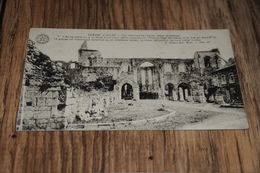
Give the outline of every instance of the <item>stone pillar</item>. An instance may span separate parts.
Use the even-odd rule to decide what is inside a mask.
[[[188,99],[188,89],[185,89],[184,92],[185,93],[184,97],[187,101]]]
[[[184,101],[183,90],[180,86],[179,89],[179,97],[180,95],[179,101]]]
[[[199,100],[201,103],[205,103],[206,102],[206,98],[205,98],[203,86],[201,86],[199,90]]]
[[[133,97],[135,100],[139,100],[139,87],[133,87]]]
[[[174,101],[178,100],[177,96],[176,91],[172,90],[172,94],[173,98]]]
[[[134,82],[137,83],[137,80],[138,76],[136,75],[138,75],[137,71],[137,67],[135,67],[133,68]]]
[[[118,98],[117,96],[118,101],[120,101],[122,96],[121,95],[121,88],[119,86],[115,86],[117,87],[114,87],[115,92],[119,93],[118,94]],[[121,87],[122,87],[122,86],[121,85]]]
[[[159,73],[160,77],[160,87],[161,85],[160,90],[161,90],[160,94],[159,99],[165,99],[165,95],[164,92],[165,94],[164,87],[165,87],[163,83],[163,74],[161,68],[160,71],[160,75]]]
[[[117,70],[116,68],[115,68],[113,68],[113,79],[116,80],[117,78],[117,73],[118,75]]]

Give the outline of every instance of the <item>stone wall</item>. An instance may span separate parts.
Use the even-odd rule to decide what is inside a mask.
[[[27,129],[37,129],[40,124],[39,122],[43,121],[47,121],[52,118],[56,116],[59,112],[56,107],[60,104],[59,97],[59,93],[61,89],[60,87],[56,87],[50,88],[46,91],[44,92],[40,92],[38,87],[36,86],[23,86],[22,101],[22,107],[23,111],[20,113],[21,119],[19,119],[19,121],[23,120],[23,122],[16,123],[20,125],[19,128],[26,130]]]
[[[111,92],[104,92],[98,91],[86,92],[82,90],[73,88],[68,88],[67,91],[67,96],[66,105],[64,113],[65,116],[68,117],[76,118],[76,116],[80,116],[81,118],[85,120],[93,115],[93,117],[98,117],[102,114],[106,112],[106,107],[113,104],[118,103],[119,99],[118,93],[113,91]]]
[[[93,119],[100,119],[107,116],[106,107],[113,104],[118,103],[119,99],[117,92],[107,92],[97,91],[87,92],[79,89],[71,88],[67,88],[66,93],[66,102],[62,103],[58,100],[61,89],[60,87],[47,89],[49,90],[45,92],[40,93],[38,87],[34,86],[29,86],[31,87],[24,86],[23,91],[24,89],[23,106],[23,111],[21,115],[23,122],[19,122],[19,128],[26,130],[53,130],[66,129],[68,125],[74,122],[79,117],[81,121],[85,121]]]

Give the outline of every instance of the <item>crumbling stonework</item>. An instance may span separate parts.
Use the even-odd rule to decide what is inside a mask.
[[[73,88],[69,88],[67,92],[67,98],[65,110],[64,115],[67,117],[71,116],[72,117],[78,116],[79,119],[82,120],[86,121],[91,120],[98,117],[106,116],[106,107],[107,107],[118,102],[118,96],[113,92],[104,92],[106,93],[96,91],[94,92],[89,93],[78,89]]]
[[[88,50],[85,41],[79,50],[79,61],[82,68],[82,75],[87,77],[87,80],[93,80],[98,78],[97,74],[97,70],[100,69],[107,72],[106,76],[111,76],[112,80],[116,80],[116,84],[114,86],[114,90],[118,93],[119,99],[167,99],[175,101],[191,101],[204,102],[206,101],[205,94],[205,85],[209,85],[212,76],[212,72],[222,67],[222,61],[223,61],[217,48],[209,51],[203,51],[195,52],[194,58],[181,59],[175,58],[171,59],[151,58],[105,58],[101,57],[101,53],[93,50]]]
[[[24,96],[22,100],[22,106],[23,104],[22,111],[21,116],[22,116],[20,120],[26,120],[23,122],[19,122],[21,129],[22,123],[26,128],[30,129],[37,125],[37,121],[42,123],[45,122],[47,123],[49,119],[57,115],[58,113],[57,107],[60,102],[58,99],[59,95],[60,87],[51,88],[47,89],[49,90],[44,92],[40,92],[38,87],[36,86],[24,86],[23,90],[24,92]]]
[[[34,46],[27,58],[32,60],[26,64],[26,69],[25,73],[26,79],[23,83],[22,104],[20,113],[21,117],[17,122],[18,128],[31,130],[38,129],[66,129],[70,124],[85,123],[94,120],[99,120],[109,115],[105,109],[112,104],[116,104],[124,100],[140,100],[149,99],[168,100],[182,102],[213,102],[221,104],[225,102],[232,102],[242,100],[241,94],[237,94],[238,90],[240,93],[237,76],[234,64],[228,64],[220,57],[220,53],[218,49],[214,49],[209,51],[199,51],[195,53],[193,58],[182,59],[174,58],[170,59],[154,58],[103,58],[98,50],[89,50],[85,41],[77,53],[79,53],[78,62],[51,61],[46,55],[34,52]],[[48,69],[52,69],[47,79],[42,74],[48,73]],[[45,60],[37,59],[38,54],[45,58]],[[225,65],[221,65],[224,61]]]

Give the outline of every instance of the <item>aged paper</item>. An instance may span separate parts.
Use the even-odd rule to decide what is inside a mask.
[[[162,31],[136,30],[85,30],[63,29],[38,29],[34,28],[30,30],[27,49],[20,103],[17,120],[17,130],[21,131],[54,130],[176,130],[199,129],[247,129],[248,125],[244,109],[230,37],[228,30],[194,30],[178,31],[166,30]]]

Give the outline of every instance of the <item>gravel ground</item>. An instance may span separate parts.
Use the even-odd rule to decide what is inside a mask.
[[[109,123],[125,121],[134,121],[139,120],[152,118],[162,116],[170,113],[169,111],[162,109],[162,105],[156,105],[147,103],[149,102],[141,101],[125,101],[119,104],[115,105],[112,105],[107,108],[108,117],[102,119],[98,121],[90,121],[89,123],[97,122],[102,123]]]
[[[110,106],[107,110],[109,116],[108,117],[98,121],[98,123],[105,123],[128,121],[132,121],[152,118],[161,116],[171,113],[168,111],[157,111],[161,108],[169,109],[176,111],[175,115],[170,117],[166,120],[150,123],[147,122],[145,125],[140,126],[132,124],[127,126],[118,126],[114,128],[117,130],[171,130],[176,129],[180,130],[185,129],[226,129],[247,128],[247,123],[245,113],[243,108],[220,108],[219,105],[210,103],[199,103],[177,102],[170,101],[164,100],[141,100],[139,101],[126,101],[120,104]],[[97,122],[90,122],[92,123],[97,123]]]

